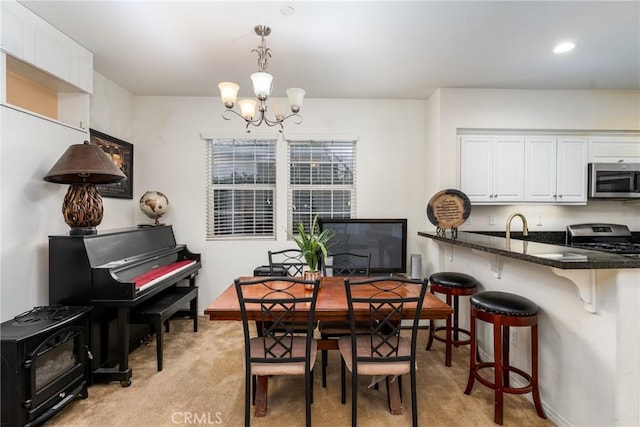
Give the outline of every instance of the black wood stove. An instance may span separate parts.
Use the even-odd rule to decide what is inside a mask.
[[[54,415],[70,402],[78,397],[88,398],[87,386],[90,372],[88,359],[91,355],[88,346],[89,322],[89,313],[91,307],[58,305],[37,307],[0,324],[1,348],[1,427],[28,426],[39,425]]]

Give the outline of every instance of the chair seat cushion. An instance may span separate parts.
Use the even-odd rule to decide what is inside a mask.
[[[381,357],[381,362],[357,362],[357,373],[363,375],[402,375],[410,372],[410,362],[390,362]],[[339,349],[348,369],[352,372],[352,356],[351,335],[339,338],[338,343]],[[371,357],[371,339],[370,335],[360,335],[356,337],[356,349],[358,357]],[[410,356],[410,344],[405,338],[400,337],[398,352],[398,356]],[[378,338],[377,343],[381,342]]]
[[[495,291],[484,291],[471,296],[470,302],[475,309],[506,316],[532,316],[537,314],[538,308],[534,302],[524,297],[510,293]]]
[[[351,334],[351,329],[349,321],[321,321],[318,325],[318,330],[322,335],[335,336],[345,336]],[[369,321],[356,321],[356,334],[369,334],[371,330],[370,323]]]
[[[271,375],[303,375],[305,372],[304,362],[253,362],[251,365],[251,371],[252,375],[262,376]],[[250,339],[251,353],[251,358],[265,357],[264,342],[265,338],[270,341],[266,343],[269,345],[273,342],[273,338],[256,337]],[[293,336],[293,344],[292,357],[305,357],[306,337],[302,336]],[[314,338],[311,342],[310,357],[310,369],[312,370],[315,362],[317,351],[317,342]],[[274,353],[278,354],[276,349],[271,349]]]
[[[472,288],[477,287],[478,281],[473,277],[469,275],[463,273],[453,272],[438,272],[440,273],[435,273],[429,276],[429,281],[433,284],[445,287],[460,288]]]

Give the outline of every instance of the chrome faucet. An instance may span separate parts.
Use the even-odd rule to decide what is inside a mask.
[[[523,236],[528,236],[528,226],[527,221],[524,215],[520,213],[514,213],[508,217],[506,225],[506,237],[505,235],[507,248],[509,248],[510,244],[511,224],[513,219],[517,216],[521,218],[523,225]]]

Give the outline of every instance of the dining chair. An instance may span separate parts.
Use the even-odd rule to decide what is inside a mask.
[[[286,250],[272,251],[268,251],[269,264],[270,272],[270,276],[275,276],[275,273],[282,271],[282,269],[286,270],[288,276],[302,276],[304,267],[307,265],[302,252],[300,249],[284,249]]]
[[[394,377],[397,381],[406,373],[410,373],[411,389],[412,424],[416,427],[418,423],[416,380],[416,343],[420,313],[427,288],[427,281],[394,276],[390,277],[377,277],[358,280],[345,279],[345,288],[351,327],[351,335],[339,338],[338,343],[342,358],[341,365],[341,403],[346,404],[346,368],[351,372],[352,388],[351,396],[352,404],[352,427],[357,426],[357,375],[383,376]],[[365,319],[370,322],[370,330],[368,334],[356,334],[356,322],[363,314],[356,314],[354,307],[367,307]],[[409,337],[401,336],[401,320],[412,320]]]
[[[328,255],[327,262],[322,265],[323,276],[335,276],[352,277],[356,276],[367,277],[369,276],[371,257],[369,253],[368,255],[346,252],[342,252]],[[349,321],[322,321],[318,323],[318,329],[323,340],[334,339],[351,334],[351,326]],[[327,387],[328,349],[321,350],[322,360],[322,387]],[[367,333],[370,329],[369,325],[367,321],[356,321],[356,329],[360,332]]]
[[[313,388],[313,378],[312,374],[317,352],[317,342],[313,337],[315,309],[320,280],[308,281],[299,278],[265,277],[264,278],[244,280],[238,279],[234,281],[240,305],[244,336],[245,382],[245,427],[250,425],[250,412],[252,389],[256,387],[255,378],[261,376],[294,375],[304,375],[306,415],[306,425],[311,427],[311,407]],[[249,323],[251,319],[269,326],[262,327],[262,336],[250,336]],[[305,318],[307,327],[305,336],[298,333],[295,325]],[[312,290],[305,290],[305,285],[314,285]]]

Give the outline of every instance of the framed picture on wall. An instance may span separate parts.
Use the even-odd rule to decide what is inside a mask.
[[[133,199],[133,144],[124,141],[105,134],[90,128],[90,143],[98,146],[106,153],[107,153],[114,163],[126,176],[125,180],[110,184],[102,184],[96,186],[101,196],[105,197],[129,199]]]

